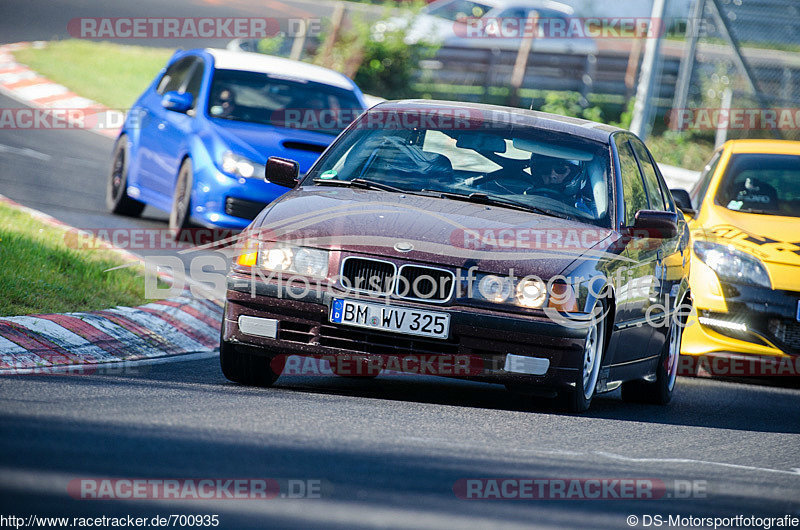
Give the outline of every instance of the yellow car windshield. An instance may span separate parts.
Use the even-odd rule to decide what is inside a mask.
[[[800,155],[749,153],[739,153],[732,156],[715,198],[717,204],[730,210],[751,213],[796,217],[800,217]]]

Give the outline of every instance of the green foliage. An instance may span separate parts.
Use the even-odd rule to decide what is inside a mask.
[[[704,138],[694,137],[674,131],[665,131],[662,135],[649,137],[646,142],[648,147],[655,158],[658,162],[701,171],[713,152],[714,146],[713,141]]]
[[[633,111],[635,101],[634,98],[630,98],[628,102],[625,110],[621,113],[619,121],[615,122],[611,120],[610,125],[618,127],[625,129],[629,129],[632,121]]]
[[[576,117],[599,122],[603,122],[603,113],[601,108],[597,106],[585,107],[581,104],[582,96],[576,92],[548,91],[545,96],[545,102],[541,107],[541,111],[567,116]]]
[[[277,35],[272,37],[259,40],[257,46],[257,51],[260,53],[272,55],[277,55],[281,49],[284,43],[285,37],[281,35]]]
[[[420,97],[412,86],[414,74],[418,67],[419,61],[433,55],[434,51],[430,46],[422,45],[406,45],[404,41],[404,32],[396,30],[380,33],[373,32],[373,37],[367,40],[364,50],[364,58],[354,77],[354,81],[366,92],[390,99],[395,99],[413,97]]]
[[[433,56],[438,47],[427,44],[418,44],[410,45],[405,42],[405,29],[387,21],[390,17],[391,11],[387,10],[384,20],[374,23],[367,21],[359,15],[347,16],[331,54],[330,67],[351,76],[363,92],[390,99],[414,98],[423,95],[413,86],[414,75],[419,66],[419,61]],[[421,1],[410,4],[407,14],[411,26],[414,17],[424,5]],[[318,51],[315,62],[320,65],[323,60],[324,44]]]

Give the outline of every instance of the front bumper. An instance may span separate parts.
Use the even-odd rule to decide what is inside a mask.
[[[385,358],[446,358],[467,367],[460,371],[447,370],[433,374],[488,382],[530,384],[553,388],[574,384],[583,356],[586,327],[564,327],[545,316],[531,316],[460,306],[436,307],[407,301],[391,300],[391,306],[446,311],[450,314],[450,334],[447,340],[410,336],[331,323],[329,317],[331,304],[337,293],[334,289],[311,290],[303,296],[287,292],[285,287],[276,283],[250,283],[250,276],[233,273],[228,278],[227,302],[222,327],[222,339],[230,343],[257,347],[267,355],[354,356],[367,358],[379,355]],[[240,316],[277,320],[277,329],[274,338],[244,333],[239,326]],[[515,367],[536,364],[547,366],[546,372],[536,375],[518,372]],[[520,356],[509,358],[515,362],[506,365],[508,354]],[[382,301],[361,296],[362,301]],[[404,366],[403,362],[392,366]]]
[[[260,179],[231,177],[210,165],[196,171],[192,202],[192,221],[203,226],[236,229],[244,229],[268,204],[289,190],[287,188],[268,183]]]
[[[721,295],[724,300],[724,307],[717,303],[705,303],[698,289],[692,289],[696,313],[690,317],[683,335],[681,353],[689,355],[705,355],[724,352],[750,355],[795,356],[800,355],[800,292],[776,290],[751,285],[720,283]]]

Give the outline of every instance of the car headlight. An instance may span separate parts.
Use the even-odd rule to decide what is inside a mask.
[[[256,265],[263,269],[289,275],[298,275],[319,278],[327,278],[329,252],[325,250],[283,244],[271,242],[263,242],[256,244],[247,244],[237,259],[238,264],[244,266],[251,266]],[[251,252],[256,248],[256,252]]]
[[[506,303],[528,308],[540,308],[544,306],[547,299],[547,287],[541,279],[527,277],[517,280],[513,278],[488,274],[478,275],[477,290],[473,290],[472,297],[476,299],[497,303]]]
[[[222,168],[224,172],[234,176],[248,178],[264,178],[265,174],[265,166],[249,159],[235,154],[227,150],[222,156]]]
[[[542,280],[537,279],[524,278],[516,284],[516,303],[522,307],[538,308],[543,306],[547,297],[547,290],[546,286]]]
[[[730,246],[699,240],[694,242],[693,247],[695,255],[713,270],[721,279],[737,283],[751,284],[771,288],[771,283],[766,269],[760,260]]]

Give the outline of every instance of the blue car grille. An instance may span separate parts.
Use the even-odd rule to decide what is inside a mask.
[[[257,215],[268,205],[265,203],[231,197],[227,197],[225,203],[225,213],[232,216],[250,220],[256,219]]]

